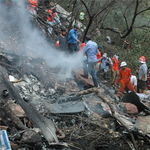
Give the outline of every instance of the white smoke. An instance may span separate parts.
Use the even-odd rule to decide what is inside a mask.
[[[31,55],[36,55],[36,57],[39,57],[44,59],[50,67],[61,67],[60,73],[64,79],[65,78],[71,77],[71,72],[76,69],[82,67],[82,58],[81,54],[67,55],[69,54],[58,51],[52,44],[50,44],[38,28],[32,24],[31,23],[31,17],[29,13],[23,0],[13,0],[13,5],[9,6],[0,2],[0,25],[1,23],[0,32],[0,40],[3,44],[6,49],[12,49],[16,51],[19,55],[24,55],[26,51],[26,53],[31,53]],[[14,32],[14,27],[16,30],[16,25],[18,30]]]

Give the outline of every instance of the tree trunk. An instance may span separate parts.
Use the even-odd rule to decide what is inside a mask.
[[[83,44],[85,40],[85,38],[91,25],[93,20],[93,17],[91,17],[85,31],[82,42]]]

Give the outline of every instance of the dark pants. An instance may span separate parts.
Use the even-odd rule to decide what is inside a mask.
[[[88,63],[88,68],[87,70],[87,65],[85,61],[84,64],[85,62],[84,67],[83,71],[84,69],[84,74],[87,75],[88,75],[88,71],[91,75],[93,80],[94,86],[98,87],[98,85],[97,76],[95,72],[94,63]]]
[[[77,46],[77,44],[74,44],[68,43],[68,47],[70,54],[72,54],[78,51]]]
[[[146,90],[147,86],[146,81],[138,80],[138,89]]]

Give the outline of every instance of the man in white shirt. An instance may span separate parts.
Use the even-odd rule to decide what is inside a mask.
[[[137,77],[133,75],[132,74],[130,80],[136,92],[137,92]],[[125,89],[128,94],[129,92],[129,90],[126,86]]]
[[[137,80],[136,76],[132,75],[130,79],[132,84],[133,85],[136,92],[137,92]]]

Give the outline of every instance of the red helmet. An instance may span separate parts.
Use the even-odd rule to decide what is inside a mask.
[[[145,57],[143,56],[141,56],[139,60],[141,63],[145,63]]]

